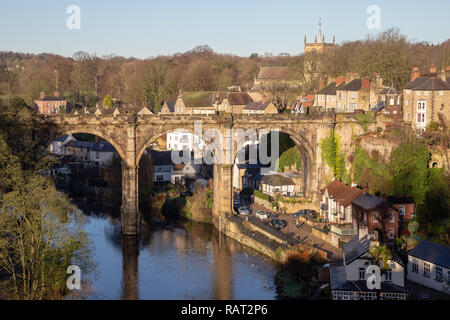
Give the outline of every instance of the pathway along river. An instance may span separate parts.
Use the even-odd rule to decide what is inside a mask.
[[[87,215],[84,229],[90,236],[93,260],[96,264],[96,275],[90,275],[90,288],[87,299],[167,299],[171,300],[188,299],[250,299],[254,300],[275,299],[277,295],[274,282],[277,266],[273,261],[238,243],[219,234],[212,226],[188,222],[178,224],[172,229],[157,226],[143,233],[139,239],[121,237],[119,221],[107,215]]]

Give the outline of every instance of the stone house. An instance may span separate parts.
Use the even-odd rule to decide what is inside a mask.
[[[274,105],[273,103],[269,102],[251,102],[243,109],[242,113],[247,115],[254,114],[278,114],[278,110]]]
[[[404,113],[403,118],[405,122],[409,123],[417,130],[423,132],[429,123],[439,121],[439,116],[443,116],[448,123],[450,116],[450,76],[448,71],[443,71],[438,74],[435,67],[432,67],[429,74],[420,75],[418,68],[414,68],[412,73],[411,80],[405,87],[403,91],[403,107]]]
[[[64,145],[65,153],[66,156],[72,156],[76,162],[89,162],[90,160],[90,150],[94,143],[93,142],[79,141],[73,140]]]
[[[35,109],[37,113],[42,114],[57,114],[59,113],[61,108],[66,109],[67,107],[67,102],[65,98],[61,97],[60,96],[58,92],[54,92],[54,96],[48,96],[44,93],[46,92],[41,92],[40,97],[34,101],[35,103]]]
[[[242,110],[251,102],[253,102],[253,100],[248,93],[244,92],[220,92],[215,94],[215,103],[217,111],[222,112],[238,114],[242,114]]]
[[[54,141],[50,143],[49,147],[47,148],[47,152],[52,155],[55,155],[60,156],[65,155],[65,153],[64,146],[71,141],[77,141],[77,140],[72,134],[68,134],[58,138]]]
[[[337,101],[336,112],[351,113],[355,112],[355,110],[359,110],[368,111],[377,104],[377,92],[382,89],[383,79],[375,74],[372,79],[354,79],[342,86],[336,88],[337,94]]]
[[[292,89],[296,89],[302,84],[302,80],[298,71],[291,67],[261,67],[257,75],[254,79],[254,83],[250,90],[252,92],[261,92],[268,91],[275,86],[279,86],[286,87]]]
[[[387,114],[396,115],[400,115],[402,112],[403,100],[402,102],[403,97],[403,93],[391,87],[384,87],[378,94],[378,101],[377,99],[378,104],[383,106],[382,113]]]
[[[345,85],[346,79],[345,77],[338,77],[337,79],[329,84],[323,88],[319,88],[319,91],[315,95],[314,106],[323,108],[326,111],[337,108],[337,90],[341,88]]]
[[[330,267],[330,283],[332,300],[378,300],[378,294],[376,289],[371,289],[367,286],[369,274],[366,269],[373,263],[373,257],[369,251],[372,244],[367,237],[360,239],[356,237],[343,245],[343,265],[334,265]],[[404,267],[403,263],[397,256],[393,254],[393,258],[388,260],[389,270],[381,273],[379,298],[382,300],[406,300],[409,292],[404,286]]]
[[[358,232],[360,238],[367,236],[374,241],[378,241],[384,243],[392,243],[398,236],[399,225],[398,212],[395,208],[388,203],[368,193],[364,193],[352,201],[353,209],[353,219],[355,227]]]

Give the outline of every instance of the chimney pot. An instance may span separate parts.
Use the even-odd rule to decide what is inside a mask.
[[[430,73],[436,73],[436,66],[434,65],[433,64],[430,68]]]

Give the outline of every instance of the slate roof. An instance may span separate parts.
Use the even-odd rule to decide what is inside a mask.
[[[264,102],[266,103],[258,102],[250,102],[250,103],[246,105],[246,107],[242,110],[265,110],[270,104],[270,102]]]
[[[173,101],[166,101],[165,103],[167,106],[169,110],[169,111],[173,113],[175,110],[175,102]]]
[[[358,236],[357,236],[352,239],[343,245],[343,252],[345,260],[346,265],[350,264],[352,262],[360,257],[368,251],[370,247],[370,240],[366,237],[365,237],[360,240],[359,241]]]
[[[406,85],[405,89],[416,91],[427,91],[446,90],[450,90],[450,87],[447,79],[447,82],[438,77],[420,77],[410,82]]]
[[[399,197],[392,196],[388,196],[386,199],[388,203],[393,204],[413,204],[415,203],[413,198],[409,196]]]
[[[73,140],[69,142],[64,146],[67,147],[84,148],[90,149],[93,145],[94,144],[93,142],[81,141],[73,141]]]
[[[446,268],[450,268],[450,247],[431,242],[427,240],[424,240],[418,244],[415,248],[408,252],[408,255],[424,260],[428,261],[432,263]]]
[[[56,139],[55,140],[55,141],[62,142],[66,141],[66,140],[69,136],[70,135],[65,135]]]
[[[151,151],[151,159],[154,166],[161,165],[170,165],[174,164],[172,162],[171,151]]]
[[[62,101],[66,100],[62,97],[50,96],[43,96],[45,97],[36,99],[36,101]]]
[[[379,92],[379,94],[388,95],[400,95],[403,93],[395,89],[390,87],[387,87],[383,89]]]
[[[115,148],[108,142],[106,141],[98,141],[100,142],[95,142],[90,149],[91,151],[108,152],[116,152]]]
[[[294,69],[290,67],[261,67],[257,77],[258,80],[295,80],[299,79],[299,76],[295,69]]]
[[[219,103],[222,103],[224,99],[228,99],[229,104],[232,105],[246,105],[253,101],[253,99],[245,92],[219,92],[214,95],[214,100]]]
[[[325,87],[316,94],[323,95],[336,95],[336,82],[333,82]]]
[[[345,268],[344,266],[331,266],[330,271],[330,276],[331,290],[336,291],[344,291],[367,292],[376,292],[376,289],[372,289],[372,290],[367,287],[367,281],[363,280],[351,281],[346,279]],[[381,293],[408,293],[408,289],[398,286],[391,282],[381,281]]]
[[[283,176],[278,174],[273,174],[275,175],[264,175],[262,179],[262,182],[267,185],[276,186],[280,186],[295,185],[295,184],[291,178]]]
[[[338,90],[347,91],[357,91],[361,90],[362,86],[362,80],[360,79],[354,79],[348,83],[344,85],[339,87]]]
[[[376,208],[381,205],[384,202],[377,197],[368,193],[364,193],[351,202],[365,210],[371,210]]]

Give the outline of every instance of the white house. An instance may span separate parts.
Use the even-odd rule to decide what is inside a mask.
[[[174,184],[178,183],[182,183],[184,182],[186,178],[195,179],[200,172],[201,166],[202,165],[197,164],[193,164],[193,162],[191,163],[175,165],[172,166],[171,179],[171,183]]]
[[[152,163],[151,168],[152,172],[151,177],[154,183],[158,183],[171,182],[172,172],[173,165],[171,155],[171,151],[165,151],[161,152],[153,151],[150,153],[151,163]]]
[[[92,163],[96,163],[101,166],[104,166],[111,162],[113,158],[114,154],[116,154],[117,153],[114,147],[109,143],[105,141],[101,141],[99,142],[95,142],[91,147],[89,151],[90,156],[90,160]]]
[[[167,150],[187,150],[192,151],[199,150],[203,150],[204,142],[200,138],[200,137],[189,132],[178,130],[180,131],[175,131],[167,134]]]
[[[295,184],[291,178],[284,176],[280,174],[271,174],[269,175],[264,175],[261,182],[261,191],[266,194],[272,196],[276,194],[281,194],[287,196],[292,196],[295,192]]]
[[[408,280],[433,289],[450,294],[450,248],[446,246],[435,243],[426,240],[422,240],[415,248],[408,252],[408,269],[407,278]]]
[[[69,134],[58,138],[49,145],[48,149],[47,149],[50,154],[59,155],[61,156],[65,154],[64,146],[71,141],[77,141],[77,139],[70,134]]]
[[[369,251],[371,243],[366,237],[360,240],[356,237],[344,244],[343,251],[343,266],[330,266],[330,278],[332,297],[333,300],[377,300],[377,291],[374,289],[369,289],[367,285],[367,280],[369,276],[367,269],[372,263],[373,258]],[[391,260],[388,260],[390,270],[382,273],[380,281],[381,283],[380,300],[406,300],[408,294],[408,290],[404,288],[404,268],[400,259],[395,257]]]

